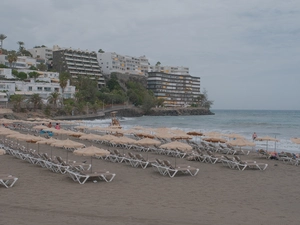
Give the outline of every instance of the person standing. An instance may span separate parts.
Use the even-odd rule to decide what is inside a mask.
[[[255,131],[252,136],[253,142],[257,137],[257,135]]]

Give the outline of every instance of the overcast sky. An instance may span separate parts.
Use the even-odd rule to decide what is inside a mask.
[[[153,66],[158,60],[164,65],[189,67],[191,76],[201,76],[201,90],[206,89],[210,100],[214,101],[213,109],[300,109],[300,0],[295,0],[1,0],[0,7],[0,32],[8,36],[3,43],[3,48],[11,50],[17,50],[19,41],[23,41],[26,49],[39,45],[69,47],[98,52],[100,48],[107,52],[114,52],[124,55],[137,56],[145,55]]]

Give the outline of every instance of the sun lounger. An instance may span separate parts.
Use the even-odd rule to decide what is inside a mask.
[[[103,180],[107,182],[111,182],[114,178],[116,174],[112,173],[111,173],[108,171],[91,172],[83,171],[79,171],[69,170],[68,168],[67,173],[68,174],[70,178],[71,177],[73,181],[80,183],[78,184],[83,184],[87,181],[89,180],[98,181],[98,180],[101,181]]]
[[[13,187],[13,186],[16,182],[18,179],[18,178],[8,174],[0,174],[0,185],[2,185],[7,188],[12,187]]]
[[[255,161],[243,161],[238,158],[240,157],[235,157],[236,161],[237,159],[238,165],[238,169],[243,171],[244,170],[247,168],[257,169],[261,170],[265,170],[267,168],[268,164],[262,163],[258,163]]]
[[[68,169],[73,169],[79,171],[85,171],[90,169],[91,168],[91,164],[79,163],[75,162],[77,161],[70,162],[66,162],[60,157],[56,157],[57,161],[62,165],[64,166],[68,166],[70,168]]]
[[[196,176],[199,171],[199,170],[200,169],[189,166],[179,167],[181,166],[176,166],[176,167],[171,164],[168,160],[164,160],[163,162],[167,169],[167,174],[171,177],[173,177],[179,172],[183,174],[188,174],[192,176]]]
[[[156,171],[160,173],[160,174],[164,176],[167,175],[168,167],[164,164],[162,160],[158,159],[157,158],[153,164],[152,162],[152,168]]]
[[[298,165],[296,158],[293,154],[289,152],[285,152],[282,156],[282,154],[278,156],[280,156],[279,159],[286,163],[289,163],[293,165],[296,165],[296,162]]]
[[[138,161],[139,165],[144,169],[148,167],[149,166],[151,166],[154,162],[155,164],[155,160],[147,160],[140,154],[136,154],[135,156]]]
[[[233,158],[231,158],[226,155],[224,155],[221,159],[222,164],[229,167],[229,168],[233,169],[238,168],[238,162]]]

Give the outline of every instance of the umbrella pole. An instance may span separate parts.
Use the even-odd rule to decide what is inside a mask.
[[[39,142],[38,144],[38,155],[39,153]]]
[[[52,157],[52,145],[51,147],[51,159]]]
[[[91,157],[91,173],[92,171],[92,155]]]

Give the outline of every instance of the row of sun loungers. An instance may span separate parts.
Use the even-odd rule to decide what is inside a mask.
[[[277,159],[284,162],[292,165],[296,165],[296,166],[300,165],[300,158],[295,157],[295,155],[289,152],[283,152],[279,153],[275,156],[266,151],[266,150],[261,149],[257,151],[258,155],[264,158],[269,159]]]
[[[70,161],[66,162],[60,157],[55,157],[51,158],[45,153],[39,154],[32,150],[27,150],[23,147],[18,147],[14,146],[14,148],[9,147],[5,146],[4,148],[8,154],[20,159],[24,160],[28,162],[48,169],[53,172],[62,174],[66,174],[71,177],[73,181],[80,183],[78,184],[83,184],[89,180],[99,180],[99,181],[103,180],[107,182],[111,182],[114,178],[116,174],[112,173],[108,171],[104,171],[90,172],[91,164],[88,164],[74,161]],[[0,176],[0,184],[1,184],[7,187],[12,187],[18,178],[11,176]]]

